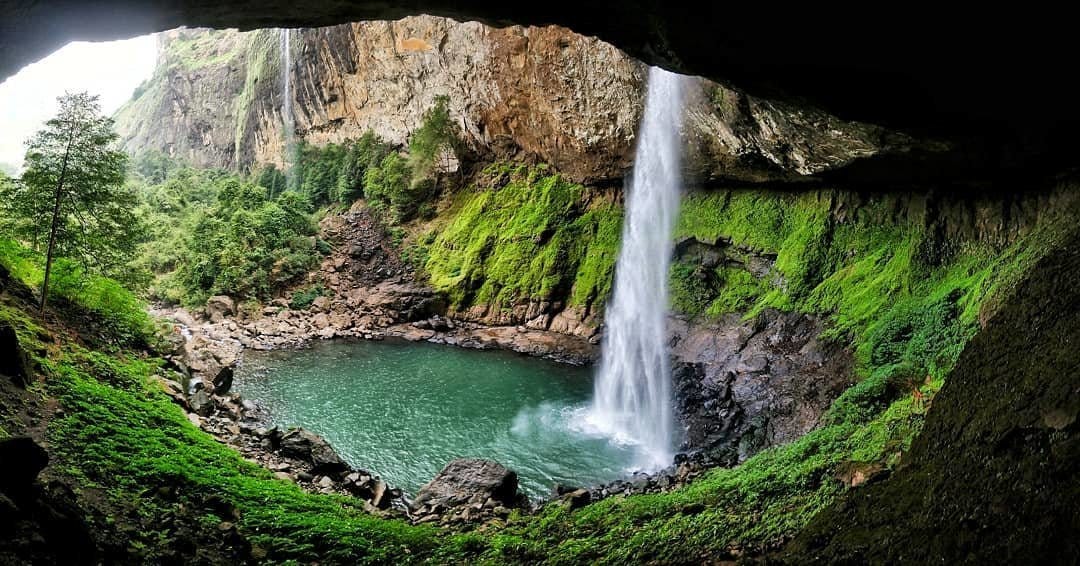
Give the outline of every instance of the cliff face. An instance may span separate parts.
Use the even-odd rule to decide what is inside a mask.
[[[117,113],[117,126],[129,151],[155,149],[200,165],[242,169],[261,163],[283,164],[285,135],[282,131],[285,79],[289,76],[296,137],[317,145],[357,138],[369,129],[396,144],[404,144],[437,96],[449,95],[452,116],[459,121],[467,147],[481,159],[503,158],[534,159],[552,164],[571,179],[592,184],[621,178],[629,169],[636,129],[643,103],[646,67],[612,46],[558,27],[493,27],[421,15],[392,22],[369,22],[289,32],[291,63],[283,74],[283,32],[275,29],[254,32],[178,30],[162,34],[159,68],[140,94]],[[688,96],[686,138],[689,149],[688,169],[699,179],[759,180],[796,178],[844,165],[860,157],[906,148],[910,141],[870,125],[842,121],[822,112],[764,101],[699,78]]]

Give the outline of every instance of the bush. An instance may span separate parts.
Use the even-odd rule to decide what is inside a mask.
[[[290,303],[290,308],[294,310],[303,310],[308,308],[314,301],[318,297],[325,296],[325,290],[321,285],[317,285],[293,292]]]

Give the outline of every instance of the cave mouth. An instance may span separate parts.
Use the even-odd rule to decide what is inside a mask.
[[[237,372],[236,391],[265,410],[269,423],[280,427],[301,426],[326,438],[350,465],[379,475],[390,484],[413,494],[451,461],[458,458],[482,458],[496,461],[518,473],[521,490],[532,499],[551,497],[555,485],[592,486],[623,478],[634,472],[635,447],[611,441],[588,425],[586,417],[593,386],[592,370],[504,351],[480,351],[449,346],[389,339],[384,341],[321,341],[304,350],[247,351]]]

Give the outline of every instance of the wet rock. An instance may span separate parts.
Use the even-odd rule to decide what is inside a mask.
[[[746,321],[736,314],[702,324],[676,319],[672,320],[673,364],[673,384],[679,420],[686,430],[683,452],[697,452],[720,465],[735,465],[763,449],[795,440],[818,425],[829,405],[851,383],[852,355],[840,346],[822,343],[818,338],[825,327],[819,319],[805,315],[767,310],[754,320]]]
[[[205,307],[206,314],[212,323],[222,322],[223,320],[236,314],[236,305],[232,298],[224,295],[217,295],[209,298]]]
[[[49,459],[47,452],[32,439],[28,437],[15,437],[0,440],[0,492],[11,494],[17,494],[30,486],[48,463]]]
[[[234,375],[234,368],[231,366],[223,366],[213,378],[212,382],[214,386],[214,392],[219,395],[225,395],[232,387]]]
[[[27,386],[30,381],[30,375],[28,359],[26,354],[22,348],[14,328],[9,323],[0,323],[0,375],[5,376],[21,387]]]
[[[475,500],[481,502],[489,498],[507,507],[521,506],[522,499],[518,492],[518,481],[516,473],[493,461],[480,459],[459,459],[451,462],[432,480],[420,489],[412,503],[414,509],[425,507],[439,507],[452,508],[470,504]]]
[[[325,439],[300,427],[285,433],[280,440],[280,450],[285,456],[303,461],[311,465],[311,472],[315,474],[334,474],[348,470],[348,466]]]

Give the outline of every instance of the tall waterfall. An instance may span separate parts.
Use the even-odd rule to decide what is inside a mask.
[[[282,103],[282,127],[284,135],[284,145],[283,166],[286,177],[287,188],[295,188],[295,171],[297,146],[295,142],[295,122],[293,110],[293,103],[291,77],[292,62],[290,45],[291,33],[290,28],[282,28],[280,32],[280,46],[281,74],[283,98]]]
[[[681,183],[681,143],[679,133],[682,120],[683,77],[654,67],[650,69],[644,115],[640,127],[633,172],[626,200],[626,209],[613,296],[607,310],[602,358],[589,417],[591,424],[616,440],[636,444],[639,449],[639,466],[646,469],[658,469],[670,464],[673,457],[671,379],[666,327],[668,303],[668,280],[673,226],[677,216]]]

